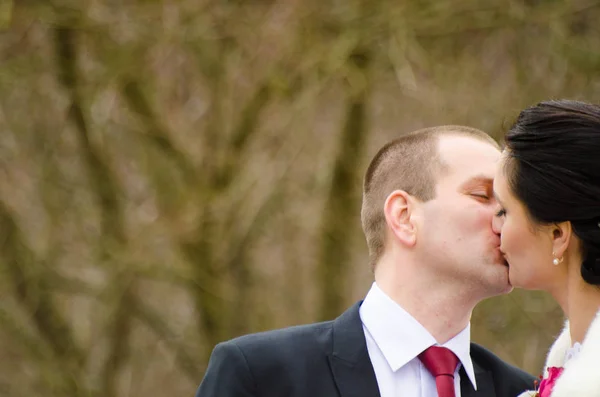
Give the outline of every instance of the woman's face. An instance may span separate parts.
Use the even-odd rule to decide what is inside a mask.
[[[554,266],[553,259],[552,231],[550,226],[534,224],[531,220],[527,209],[521,201],[514,195],[509,187],[504,168],[504,159],[499,162],[496,172],[493,185],[494,193],[499,204],[499,209],[493,220],[493,229],[501,238],[500,249],[503,253],[509,265],[509,282],[515,287],[536,290],[551,290],[561,279],[561,266]]]

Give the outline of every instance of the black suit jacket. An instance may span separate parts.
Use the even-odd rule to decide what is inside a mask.
[[[205,376],[196,393],[197,397],[380,397],[377,381],[368,353],[362,324],[359,314],[360,301],[333,321],[294,327],[244,336],[217,345],[212,353]],[[461,397],[514,397],[526,390],[533,390],[535,378],[519,369],[504,362],[492,353],[479,345],[471,343],[471,353],[478,390],[474,390],[463,368],[461,374]]]

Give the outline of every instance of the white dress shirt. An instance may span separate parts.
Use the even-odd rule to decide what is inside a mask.
[[[435,379],[419,360],[418,355],[432,345],[438,345],[432,335],[415,319],[381,290],[375,282],[361,305],[359,313],[362,321],[369,355],[373,365],[381,397],[438,397]],[[458,372],[462,364],[473,386],[477,390],[473,366],[470,355],[470,323],[465,329],[442,346],[451,350],[459,358],[460,362],[455,372],[454,381],[456,397],[460,397],[460,378]]]

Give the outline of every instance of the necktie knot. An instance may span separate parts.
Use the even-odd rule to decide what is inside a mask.
[[[420,360],[426,368],[436,379],[436,384],[438,391],[438,395],[441,397],[454,397],[454,374],[459,362],[458,357],[450,350],[444,347],[436,346],[431,346],[418,356]]]
[[[436,346],[431,346],[419,355],[419,358],[430,373],[435,377],[442,375],[454,376],[455,371],[459,361],[456,355],[450,350],[444,347]]]

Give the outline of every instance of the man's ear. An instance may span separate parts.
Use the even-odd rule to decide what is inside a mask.
[[[415,201],[408,193],[402,190],[394,190],[387,198],[384,205],[384,211],[386,222],[393,236],[402,243],[408,246],[413,246],[416,242],[416,226],[411,216],[414,210]]]
[[[562,259],[569,245],[572,232],[572,224],[568,221],[557,223],[552,225],[550,230],[551,234],[552,248],[554,257],[562,261]]]

